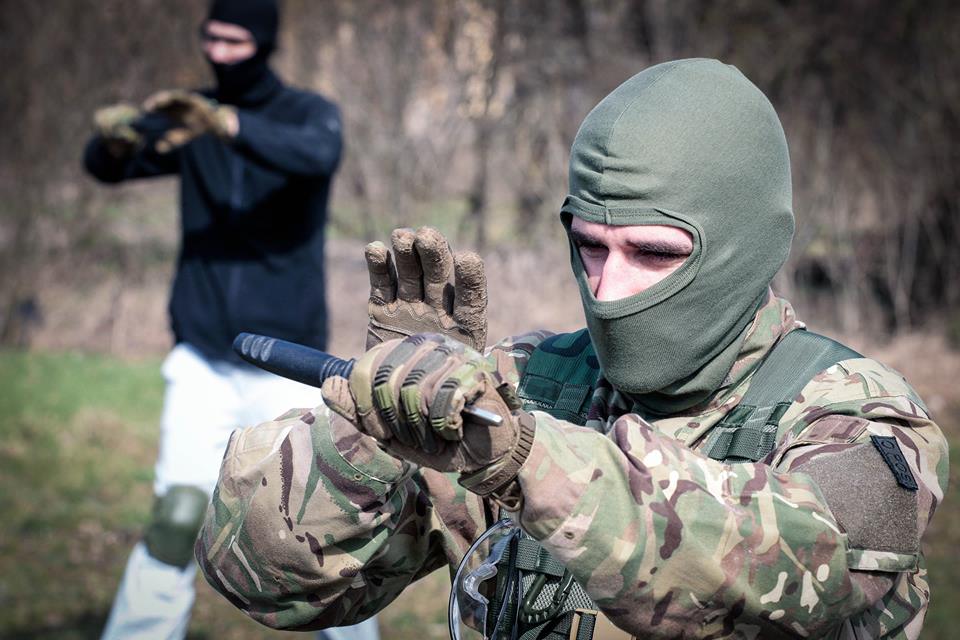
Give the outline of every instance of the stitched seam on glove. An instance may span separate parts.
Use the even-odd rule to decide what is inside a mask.
[[[514,480],[523,464],[529,455],[533,445],[536,421],[530,414],[523,411],[518,411],[514,418],[519,426],[519,437],[518,442],[502,465],[491,474],[491,470],[496,467],[497,462],[472,474],[460,477],[460,484],[475,494],[482,496],[487,496],[504,487]]]

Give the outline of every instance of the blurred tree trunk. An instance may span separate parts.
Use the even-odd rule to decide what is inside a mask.
[[[504,36],[505,32],[504,15],[506,7],[506,0],[494,0],[484,13],[488,13],[489,29],[489,40],[486,44],[488,55],[478,57],[479,68],[475,73],[474,78],[478,84],[479,98],[472,111],[475,133],[473,147],[475,167],[471,186],[467,192],[468,210],[464,223],[473,227],[475,245],[480,251],[486,247],[488,236],[488,170],[490,151],[497,125],[497,116],[491,112],[492,102],[498,88],[499,75],[504,54]]]

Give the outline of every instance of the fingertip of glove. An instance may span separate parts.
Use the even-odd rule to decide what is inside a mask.
[[[455,267],[457,276],[465,283],[479,283],[485,281],[485,277],[484,264],[482,258],[476,253],[472,251],[465,251],[455,254]]]
[[[423,226],[417,230],[415,238],[415,244],[418,250],[436,253],[445,250],[449,250],[449,244],[446,238],[440,231],[435,228],[427,226]]]
[[[416,234],[413,229],[405,227],[394,229],[391,233],[391,242],[395,250],[403,249],[409,252],[413,252],[413,248],[416,238]]]
[[[498,394],[511,411],[520,411],[523,407],[523,403],[520,399],[514,387],[507,382],[503,382],[495,388]],[[499,373],[491,374],[496,381],[503,380]]]
[[[149,111],[154,109],[158,105],[171,99],[173,95],[172,90],[162,90],[154,93],[149,96],[143,101],[142,106],[143,109]]]
[[[364,254],[368,265],[385,267],[388,261],[389,251],[387,247],[380,241],[375,241],[365,245]]]
[[[391,236],[391,241],[397,266],[398,276],[403,280],[407,280],[412,290],[407,292],[410,299],[416,300],[422,297],[421,284],[422,273],[416,245],[416,237],[413,231],[409,229],[395,229]]]
[[[335,376],[325,379],[321,389],[324,403],[333,411],[349,420],[355,420],[356,416],[356,407],[349,387],[349,383],[347,379],[339,376]]]

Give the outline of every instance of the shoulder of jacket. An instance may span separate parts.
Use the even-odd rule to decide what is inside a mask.
[[[804,403],[830,404],[847,402],[902,397],[926,409],[919,395],[899,372],[879,361],[868,357],[862,357],[843,360],[814,376],[803,389],[801,395]]]
[[[313,109],[339,110],[337,104],[320,94],[310,90],[284,84],[281,94],[285,99],[293,101]]]

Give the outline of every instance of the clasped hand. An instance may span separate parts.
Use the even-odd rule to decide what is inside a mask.
[[[532,445],[535,420],[523,410],[512,385],[505,381],[493,359],[480,355],[486,341],[486,281],[482,260],[472,252],[453,254],[445,237],[434,228],[396,229],[391,236],[392,252],[380,242],[367,245],[366,256],[371,286],[366,354],[355,364],[349,380],[338,377],[328,379],[323,386],[324,400],[332,411],[378,442],[379,446],[392,455],[441,472],[460,472],[460,483],[477,494],[500,498],[497,491],[512,484]],[[462,411],[468,406],[492,412],[502,417],[499,425],[476,421]]]
[[[355,364],[348,383],[342,378],[331,378],[323,386],[324,399],[331,409],[356,425],[360,431],[374,438],[391,454],[441,471],[474,472],[500,458],[516,443],[513,412],[520,408],[511,387],[502,380],[491,362],[456,340],[436,334],[418,334],[407,338],[388,341],[371,349]],[[468,404],[501,415],[503,423],[494,426],[465,421],[462,411]]]
[[[147,113],[160,113],[169,120],[171,126],[152,144],[158,153],[167,153],[186,144],[198,136],[209,133],[225,139],[233,138],[238,133],[239,123],[236,109],[228,105],[222,105],[197,93],[180,90],[165,90],[152,94],[139,108],[128,103],[119,103],[98,109],[94,115],[94,126],[98,136],[105,142],[111,155],[125,158],[145,145],[145,139],[137,124]]]
[[[209,133],[225,139],[233,138],[237,133],[239,124],[236,108],[228,105],[223,105],[194,92],[179,90],[165,90],[153,94],[145,101],[143,107],[145,111],[163,114],[170,119],[172,126],[155,142],[155,149],[161,153],[166,153],[189,142],[199,136]]]

